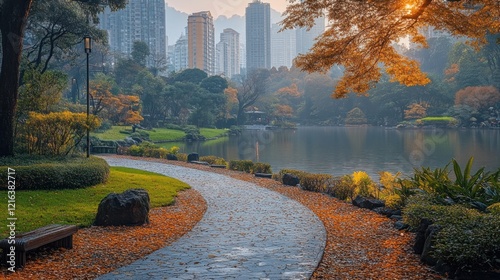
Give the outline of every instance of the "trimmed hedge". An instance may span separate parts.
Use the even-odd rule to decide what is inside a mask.
[[[87,187],[106,182],[109,175],[109,166],[105,160],[97,157],[92,157],[88,159],[83,157],[75,157],[73,158],[62,158],[58,160],[49,158],[28,161],[21,165],[19,160],[14,159],[11,164],[5,160],[1,162],[2,164],[1,169],[3,174],[0,179],[1,188],[6,189],[8,185],[6,181],[8,177],[6,176],[7,168],[15,169],[16,190],[54,189],[73,189]]]
[[[211,155],[212,156],[202,156],[200,157],[200,161],[208,162],[211,165],[226,165],[227,167],[227,163],[224,158],[222,158]]]
[[[265,163],[257,162],[256,164],[255,162],[252,168],[252,172],[250,172],[254,174],[257,173],[261,173],[272,174],[271,164]]]
[[[315,192],[321,192],[321,193],[325,192],[328,186],[332,184],[333,176],[328,174],[313,174],[309,173],[301,177],[300,180],[300,184],[302,188],[302,189]]]
[[[232,160],[229,162],[228,169],[232,170],[241,171],[243,171],[251,174],[254,163],[250,160]]]

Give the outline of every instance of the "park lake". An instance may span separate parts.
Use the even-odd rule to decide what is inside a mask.
[[[299,127],[295,130],[245,130],[240,136],[232,136],[201,142],[179,143],[169,143],[169,146],[179,146],[184,153],[197,152],[200,156],[213,155],[229,160],[249,159],[253,161],[270,163],[274,172],[287,168],[319,173],[338,175],[350,174],[355,171],[365,171],[376,179],[380,171],[401,172],[406,175],[411,175],[413,169],[423,166],[432,168],[443,167],[454,157],[463,167],[470,157],[474,157],[474,170],[484,166],[488,170],[497,170],[500,166],[500,129],[389,129],[382,127]]]

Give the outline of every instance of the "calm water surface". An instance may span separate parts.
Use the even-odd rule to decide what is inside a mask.
[[[453,158],[457,159],[461,165],[465,164],[469,158],[473,155],[475,169],[485,166],[487,170],[497,170],[500,166],[500,130],[478,129],[461,130],[457,129],[409,129],[405,130],[387,129],[380,127],[300,127],[296,130],[276,130],[245,131],[242,135],[223,138],[218,140],[195,143],[175,144],[181,147],[181,151],[188,153],[196,152],[202,155],[215,155],[229,160],[236,159],[249,159],[255,161],[270,163],[274,172],[287,168],[295,169],[317,173],[325,173],[335,175],[351,174],[352,172],[362,170],[377,178],[380,171],[400,172],[409,175],[415,167],[425,166],[436,167],[443,167]]]

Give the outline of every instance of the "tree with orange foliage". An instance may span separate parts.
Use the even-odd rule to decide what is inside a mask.
[[[478,46],[486,42],[486,33],[500,33],[500,8],[498,0],[360,0],[311,0],[307,1],[291,0],[285,12],[286,17],[282,22],[284,30],[299,27],[312,27],[316,18],[327,14],[329,27],[318,39],[309,53],[296,57],[296,64],[301,68],[310,72],[319,71],[327,71],[336,64],[345,66],[344,74],[337,84],[333,96],[338,98],[345,97],[350,91],[365,94],[381,77],[382,65],[392,81],[397,81],[408,86],[423,85],[430,82],[429,78],[420,70],[418,62],[398,53],[394,45],[405,38],[423,47],[427,47],[427,41],[422,32],[427,27],[445,31],[457,36],[467,36]]]
[[[112,81],[107,77],[99,73],[94,80],[90,82],[90,86],[92,113],[93,115],[97,115],[110,120],[115,123],[132,124],[137,124],[144,119],[140,114],[140,100],[138,96],[118,94],[117,96],[111,93],[112,85]]]
[[[408,110],[404,110],[404,118],[407,119],[419,119],[425,117],[427,114],[427,109],[430,105],[424,102],[420,102],[422,103],[413,103],[407,106]]]
[[[478,86],[474,87],[467,87],[458,91],[455,95],[455,105],[466,105],[479,111],[493,107],[500,102],[500,91],[496,88],[492,86]]]
[[[292,83],[290,86],[281,88],[278,90],[278,94],[297,98],[302,96],[302,93],[300,92],[296,83]]]

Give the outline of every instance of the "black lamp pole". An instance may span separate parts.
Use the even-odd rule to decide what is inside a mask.
[[[88,158],[90,155],[90,147],[89,124],[90,104],[89,95],[90,97],[89,80],[89,55],[91,52],[91,37],[89,36],[84,36],[84,47],[86,55],[86,65],[87,71],[86,75],[87,89],[86,99],[87,103],[87,125],[86,146],[87,144],[86,150],[86,154]]]

